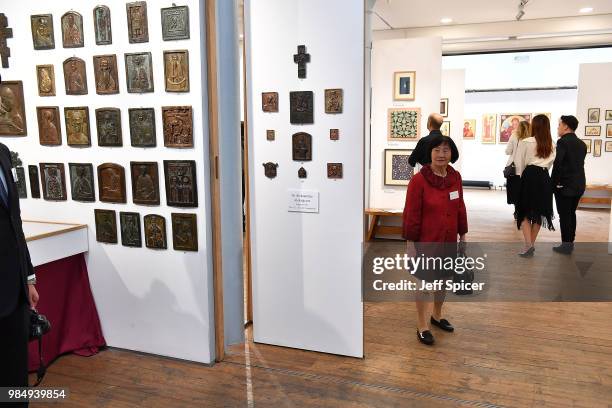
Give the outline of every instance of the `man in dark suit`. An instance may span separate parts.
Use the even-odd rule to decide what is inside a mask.
[[[443,135],[440,130],[443,123],[443,117],[437,113],[433,113],[429,115],[427,123],[427,128],[430,132],[429,135],[419,139],[415,148],[408,159],[410,166],[415,167],[417,163],[423,165],[431,163],[431,157],[428,156],[429,148],[428,150],[429,143],[434,137]]]
[[[10,151],[4,144],[0,143],[0,387],[28,387],[28,371],[29,307],[35,307],[38,301],[38,294],[35,288],[36,279],[22,228],[18,194],[11,162]],[[14,406],[27,406],[27,403],[23,403]]]
[[[560,117],[558,128],[558,134],[559,138],[556,149],[556,156],[553,167],[552,180],[557,210],[560,219],[562,244],[552,249],[558,253],[569,254],[573,251],[576,227],[576,212],[579,201],[585,190],[586,182],[584,168],[584,161],[587,153],[585,143],[578,138],[574,132],[578,126],[578,120],[573,116],[569,115]]]

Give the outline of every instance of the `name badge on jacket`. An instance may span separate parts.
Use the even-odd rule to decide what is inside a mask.
[[[454,200],[459,198],[459,194],[458,191],[453,191],[449,193],[450,200]]]

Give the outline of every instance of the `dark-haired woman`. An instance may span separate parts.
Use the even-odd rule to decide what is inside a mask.
[[[552,222],[553,214],[552,200],[553,195],[551,179],[548,172],[554,162],[555,151],[550,130],[550,121],[546,115],[537,115],[532,119],[530,135],[532,136],[519,141],[515,157],[516,174],[521,177],[519,198],[516,208],[516,215],[517,227],[522,231],[524,239],[524,249],[518,254],[523,257],[532,257],[535,251],[534,245],[539,231],[542,226],[551,230],[555,230]]]

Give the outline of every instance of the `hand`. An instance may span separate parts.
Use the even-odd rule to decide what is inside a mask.
[[[39,295],[34,285],[30,284],[27,285],[28,289],[28,297],[31,309],[35,309],[39,300]]]

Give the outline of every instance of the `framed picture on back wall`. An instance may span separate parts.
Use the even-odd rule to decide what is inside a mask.
[[[612,138],[612,124],[607,124],[606,127],[606,138]]]
[[[497,118],[496,114],[483,114],[482,133],[482,138],[481,140],[483,144],[496,144]]]
[[[590,154],[591,152],[592,143],[592,139],[581,139],[585,144],[587,148],[587,154]]]
[[[443,123],[440,129],[442,135],[451,137],[450,136],[450,130],[451,122],[449,121],[443,121]]]
[[[415,71],[406,71],[402,72],[394,72],[394,100],[405,101],[411,101],[415,99],[416,73]]]
[[[599,157],[601,156],[602,144],[602,140],[600,139],[595,139],[594,141],[593,152],[593,156],[595,157]]]
[[[588,116],[588,123],[598,123],[600,120],[600,108],[589,108],[587,118]]]
[[[513,132],[517,129],[520,122],[523,121],[531,122],[532,114],[500,114],[499,143],[507,143],[509,140]]]
[[[585,126],[585,136],[589,137],[596,136],[600,136],[601,134],[601,126]]]
[[[441,98],[440,103],[440,114],[444,117],[448,117],[449,98]]]
[[[606,110],[605,113],[605,120],[608,121],[612,121],[612,110]]]
[[[606,141],[605,146],[605,152],[612,152],[612,141]]]
[[[411,149],[385,149],[384,166],[385,166],[384,175],[384,184],[386,185],[407,186],[414,174],[414,169],[408,164],[408,159],[413,150]]]

